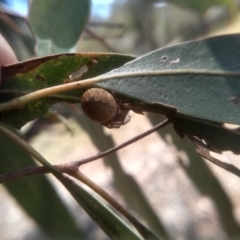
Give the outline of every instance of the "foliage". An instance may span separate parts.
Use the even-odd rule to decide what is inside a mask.
[[[239,131],[226,129],[223,123],[240,124],[240,113],[239,108],[240,90],[239,79],[240,73],[239,52],[240,34],[235,34],[204,39],[180,44],[158,50],[137,58],[129,55],[108,53],[62,53],[72,51],[82,33],[89,16],[90,2],[86,0],[82,1],[75,0],[70,2],[63,0],[59,2],[53,1],[33,1],[30,9],[29,20],[37,39],[37,48],[39,56],[51,53],[61,53],[33,59],[7,66],[1,66],[0,109],[0,165],[3,182],[6,172],[12,172],[30,166],[37,166],[33,158],[40,162],[44,166],[43,170],[52,173],[69,191],[79,204],[104,231],[111,239],[160,239],[154,233],[125,211],[110,197],[83,176],[78,169],[80,165],[72,165],[68,168],[61,168],[50,164],[23,139],[17,130],[30,121],[46,113],[53,104],[62,102],[79,103],[82,95],[86,89],[94,87],[101,88],[113,93],[119,105],[119,109],[132,110],[137,113],[152,112],[165,115],[174,126],[177,133],[182,137],[188,137],[197,148],[198,153],[212,161],[217,160],[210,156],[210,151],[221,152],[227,150],[239,154]],[[47,235],[55,239],[67,236],[72,239],[80,237],[84,239],[84,235],[72,218],[53,189],[47,178],[35,176],[30,181],[26,178],[6,183],[6,187],[28,213],[43,228]],[[133,230],[131,225],[121,219],[107,205],[88,190],[83,183],[87,185],[107,200],[128,219],[138,231]],[[63,174],[64,172],[82,182],[78,185]],[[74,110],[72,113],[79,122],[84,125],[78,114]],[[103,143],[95,140],[98,147],[102,150]],[[41,189],[51,198],[46,199]],[[31,197],[31,204],[26,200],[26,196]],[[104,135],[101,129],[97,129],[100,135]],[[166,233],[161,229],[162,236],[166,237]],[[238,171],[233,170],[234,174],[239,175]],[[42,207],[43,212],[35,210]],[[226,170],[230,166],[225,165]],[[228,4],[228,0],[223,3]],[[44,48],[45,43],[48,47]]]

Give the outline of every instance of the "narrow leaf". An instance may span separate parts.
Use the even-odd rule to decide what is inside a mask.
[[[4,67],[2,67],[2,81],[0,91],[0,102],[4,102],[25,94],[38,90],[58,85],[66,84],[71,81],[71,75],[77,74],[81,76],[81,79],[84,79],[100,75],[120,66],[134,58],[127,55],[112,54],[84,53],[77,53],[75,54],[62,54],[39,58]],[[80,99],[83,89],[70,91],[56,96],[40,99],[32,102],[20,109],[15,109],[10,111],[2,112],[0,115],[1,121],[9,124],[15,127],[19,128],[28,122],[46,113],[50,106],[52,106],[54,103],[66,101],[71,102],[80,102]]]
[[[78,185],[73,182],[71,182],[67,179],[58,176],[57,178],[59,179],[72,195],[75,199],[84,209],[91,217],[104,231],[111,239],[130,239],[128,240],[140,239],[127,225],[105,205],[96,198],[91,194],[87,192],[84,188]]]
[[[240,34],[235,34],[209,38],[204,40],[189,42],[166,48],[155,51],[137,59],[107,74],[111,79],[96,83],[95,85],[111,90],[140,102],[140,103],[153,105],[161,111],[164,106],[166,113],[169,109],[176,115],[181,114],[192,117],[218,122],[224,122],[236,124],[240,124],[240,60],[240,51],[236,51],[240,46]]]

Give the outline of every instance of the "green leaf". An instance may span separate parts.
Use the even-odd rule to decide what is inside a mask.
[[[74,221],[56,193],[53,187],[45,177],[41,176],[32,176],[5,183],[4,185],[22,207],[36,222],[49,237],[53,239],[82,239],[82,234]],[[21,148],[11,140],[0,133],[0,164],[1,174],[3,174],[31,166],[36,166],[36,164],[32,158]]]
[[[4,67],[2,67],[2,80],[0,92],[0,102],[4,102],[25,94],[48,87],[64,84],[71,81],[69,76],[78,70],[83,70],[82,79],[84,79],[100,75],[120,66],[134,58],[127,55],[114,54],[82,53],[76,53],[74,54],[62,54],[49,56],[35,59]],[[1,121],[9,124],[17,128],[19,128],[28,122],[46,113],[47,111],[54,103],[66,101],[75,103],[80,101],[81,94],[83,93],[83,89],[78,89],[50,97],[39,99],[28,104],[24,107],[20,109],[14,109],[10,111],[2,112],[0,116]]]
[[[218,122],[224,122],[236,124],[240,124],[240,60],[240,51],[235,50],[240,48],[240,34],[220,36],[198,41],[189,42],[166,48],[155,51],[126,64],[118,69],[112,71],[106,74],[111,79],[99,82],[94,85],[111,90],[128,97],[132,100],[136,100],[144,104],[150,104],[160,111],[176,115],[180,115]]]
[[[75,199],[84,209],[90,216],[103,230],[111,239],[130,239],[128,240],[141,239],[129,228],[130,227],[126,224],[115,214],[104,204],[101,202],[91,194],[87,192],[84,188],[70,181],[62,176],[61,177],[54,174],[63,184],[65,186]]]
[[[144,104],[139,105],[144,109],[145,104],[149,105],[157,111],[172,115],[197,118],[210,121],[240,124],[240,83],[239,79],[240,73],[240,62],[239,61],[240,53],[234,49],[240,48],[240,34],[215,37],[203,40],[185,43],[171,47],[155,51],[122,66],[125,63],[133,58],[131,57],[122,55],[100,54],[81,55],[82,59],[74,55],[60,55],[43,58],[47,62],[40,64],[37,59],[17,65],[8,66],[2,69],[2,75],[4,79],[1,91],[8,91],[7,85],[11,89],[14,84],[8,80],[10,79],[16,83],[16,91],[23,87],[25,90],[30,89],[31,91],[63,83],[73,71],[85,65],[89,68],[87,73],[81,79],[89,77],[95,76],[120,66],[122,67],[108,73],[99,77],[94,85],[108,89],[129,98],[129,101],[137,101]],[[15,126],[20,126],[26,122],[45,112],[49,106],[51,102],[48,97],[29,103],[22,109],[3,112],[2,117],[3,121],[8,122]],[[55,96],[55,102],[62,100],[75,102],[84,90],[81,89]],[[32,66],[30,71],[24,74],[25,66]],[[8,70],[15,70],[16,75],[8,75]],[[9,99],[3,98],[8,94],[1,94],[2,102]],[[11,99],[15,97],[18,92],[8,98]]]
[[[89,15],[90,9],[91,0],[70,0],[72,1],[64,0],[42,0],[40,1],[32,1],[31,6],[29,12],[29,20],[35,34],[36,34],[38,42],[40,44],[45,41],[49,41],[48,43],[49,45],[47,50],[46,48],[46,53],[58,53],[73,47],[79,39]],[[39,51],[44,55],[43,49],[38,47]],[[54,46],[56,47],[54,51]]]

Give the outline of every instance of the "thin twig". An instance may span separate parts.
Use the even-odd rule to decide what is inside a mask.
[[[79,166],[83,164],[88,163],[97,159],[100,158],[104,157],[109,154],[117,151],[139,140],[156,131],[162,128],[170,123],[170,120],[168,119],[166,119],[160,123],[156,125],[150,129],[139,135],[123,143],[108,150],[98,154],[98,155],[91,157],[88,158],[83,160],[77,161],[74,163]]]
[[[78,168],[69,168],[68,166],[68,174],[72,176],[86,184],[90,187],[91,187],[111,204],[113,204],[113,208],[114,207],[116,206],[117,210],[123,214],[136,228],[141,234],[146,232],[147,231],[151,233],[146,227],[139,222],[130,214],[119,204],[108,194],[105,192],[93,182],[85,176],[81,174]],[[3,124],[0,123],[0,132],[12,140],[21,147],[25,150],[38,161],[42,164],[44,165],[44,167],[49,169],[55,176],[57,178],[67,187],[64,183],[62,177],[63,177],[59,171],[59,168],[55,169],[51,164],[46,161],[44,157],[43,157],[34,149],[23,139],[15,133],[10,130]],[[171,121],[167,120],[163,121],[168,123]],[[156,240],[158,238],[154,236]],[[75,197],[74,194],[73,197]]]
[[[105,48],[111,52],[117,52],[111,45],[107,43],[105,39],[97,34],[95,32],[88,28],[84,28],[86,29],[84,31],[93,38],[100,42]]]
[[[78,169],[80,165],[88,163],[106,156],[111,153],[115,152],[139,140],[143,138],[161,128],[162,128],[170,123],[171,122],[167,119],[166,119],[152,128],[137,136],[119,145],[91,157],[81,160],[72,162],[65,164],[53,165],[53,168],[54,167],[63,173],[67,173],[68,174],[74,170]],[[0,183],[2,183],[20,178],[27,176],[39,174],[43,174],[50,173],[49,169],[41,166],[39,167],[31,167],[17,171],[5,174],[0,176]],[[1,124],[0,126],[0,133],[1,131]]]
[[[79,171],[73,171],[70,175],[75,178],[82,182],[93,190],[97,193],[104,199],[112,206],[130,221],[137,230],[142,234],[144,228],[144,232],[150,232],[150,230],[148,229],[140,222],[128,211],[120,204],[110,195],[85,175]],[[151,239],[160,239],[156,236],[154,236],[154,235],[151,231],[152,237]]]
[[[25,168],[14,172],[10,172],[2,175],[0,177],[0,184],[15,180],[21,178],[29,176],[42,174],[46,174],[50,173],[49,169],[43,166],[33,166],[31,167]],[[51,165],[56,169],[60,171],[60,172],[68,174],[73,171],[73,168],[70,168],[69,164],[72,164],[70,163],[68,164]]]
[[[79,171],[78,171],[71,174],[70,175],[75,178],[82,182],[93,190],[97,193],[102,197],[126,217],[128,219],[131,221],[134,217],[129,214],[119,203],[100,187],[90,179],[82,173]]]

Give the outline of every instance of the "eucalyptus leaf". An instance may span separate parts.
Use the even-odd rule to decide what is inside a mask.
[[[125,223],[105,205],[82,187],[81,186],[69,181],[68,179],[57,176],[58,180],[59,179],[72,195],[75,199],[84,209],[89,215],[103,230],[111,239],[126,239],[132,240],[136,239],[137,240],[141,238],[133,232],[131,228]],[[148,234],[150,235],[150,231]],[[158,238],[153,238],[156,239]]]
[[[201,119],[223,123],[223,122],[236,124],[240,124],[240,50],[240,34],[232,34],[179,44],[171,47],[165,48],[152,52],[106,74],[110,79],[96,83],[95,85],[115,92],[142,103],[142,105],[147,104],[153,105],[160,109],[165,108],[165,113],[169,110],[175,115],[184,115],[187,117],[193,117]]]
[[[96,53],[76,53],[74,54],[61,54],[38,58],[12,65],[2,67],[2,81],[0,91],[0,102],[4,102],[25,94],[38,90],[58,85],[66,84],[71,81],[70,76],[76,74],[76,72],[80,71],[81,79],[86,79],[100,75],[120,66],[134,58],[128,55]],[[55,96],[39,99],[28,104],[22,108],[4,112],[0,114],[1,121],[18,128],[22,127],[23,125],[39,116],[45,114],[50,107],[55,103],[66,101],[68,102],[79,103],[81,95],[85,90],[81,89],[66,92]]]
[[[29,21],[32,27],[37,39],[37,45],[41,44],[41,47],[37,46],[38,54],[43,55],[45,54],[65,52],[73,47],[79,39],[89,15],[91,0],[70,0],[72,1],[64,0],[36,0],[32,2],[29,11]],[[47,48],[42,48],[44,41],[47,45]]]

